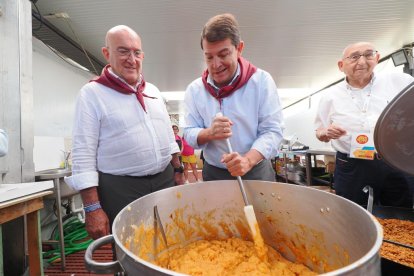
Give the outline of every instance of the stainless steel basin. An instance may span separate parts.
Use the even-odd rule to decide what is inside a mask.
[[[70,176],[72,173],[70,169],[60,168],[55,168],[51,169],[45,170],[35,172],[35,181],[53,180],[59,182],[60,190],[60,196],[61,198],[71,196],[78,193],[78,192],[69,187],[64,180],[65,175],[66,176]]]
[[[55,169],[51,169],[35,172],[35,179],[38,180],[52,180],[58,178],[62,178],[66,176],[70,176],[72,172],[71,171],[70,169],[58,168],[53,168]]]

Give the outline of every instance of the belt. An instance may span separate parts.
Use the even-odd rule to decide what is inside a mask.
[[[99,171],[97,172],[101,174],[109,175],[117,177],[136,178],[134,179],[148,178],[155,177],[159,175],[164,172],[164,171],[150,175],[137,176],[129,175],[117,175],[106,173]]]

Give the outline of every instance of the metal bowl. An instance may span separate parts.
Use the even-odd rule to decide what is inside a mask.
[[[314,271],[325,275],[380,275],[380,259],[378,254],[382,241],[382,230],[378,222],[363,208],[348,200],[330,193],[302,186],[262,181],[244,181],[247,195],[254,208],[263,237],[266,243],[280,252],[289,260],[303,263]],[[183,275],[176,272],[156,266],[150,262],[165,248],[154,219],[154,206],[157,206],[169,245],[185,244],[200,239],[220,239],[234,236],[246,239],[250,238],[249,229],[243,213],[243,199],[236,181],[213,181],[195,184],[178,186],[150,194],[131,203],[118,214],[112,228],[113,235],[99,239],[90,245],[85,255],[85,261],[88,268],[95,273],[111,273],[123,271],[130,275]],[[118,262],[100,264],[92,260],[92,253],[102,245],[114,241]]]

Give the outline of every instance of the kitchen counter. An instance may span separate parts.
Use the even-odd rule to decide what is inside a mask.
[[[0,184],[0,204],[7,201],[17,198],[40,192],[47,190],[53,189],[53,181],[45,181],[41,182],[30,182],[26,183],[8,184]]]
[[[36,182],[15,184],[0,184],[0,236],[1,234],[1,225],[7,222],[26,215],[27,235],[27,243],[29,262],[29,275],[33,276],[43,275],[43,270],[41,253],[40,230],[39,221],[40,219],[39,210],[44,207],[43,201],[43,197],[52,193],[49,189],[53,188],[53,181],[47,181],[40,185]],[[0,275],[3,275],[3,252],[2,243],[0,243]]]

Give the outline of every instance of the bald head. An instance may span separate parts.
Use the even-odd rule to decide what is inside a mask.
[[[350,52],[357,48],[368,48],[375,49],[375,47],[372,43],[368,42],[359,42],[351,44],[346,47],[345,48],[342,53],[342,58],[349,56],[349,52]]]
[[[131,38],[132,39],[136,39],[140,41],[141,44],[141,40],[139,36],[134,30],[129,27],[125,25],[119,25],[114,27],[109,30],[108,31],[105,38],[105,43],[106,47],[110,47],[110,46],[114,40],[118,38],[120,36],[126,36]]]
[[[341,58],[338,62],[338,68],[345,74],[348,84],[355,88],[362,88],[366,86],[371,80],[373,75],[373,71],[375,67],[378,63],[380,56],[376,50],[373,44],[369,42],[359,42],[347,46],[344,50]]]
[[[106,46],[102,48],[102,53],[112,69],[112,72],[124,79],[128,84],[134,85],[139,81],[142,69],[142,63],[144,56],[140,37],[136,32],[129,27],[124,25],[120,25],[112,28],[106,33],[105,42]]]

